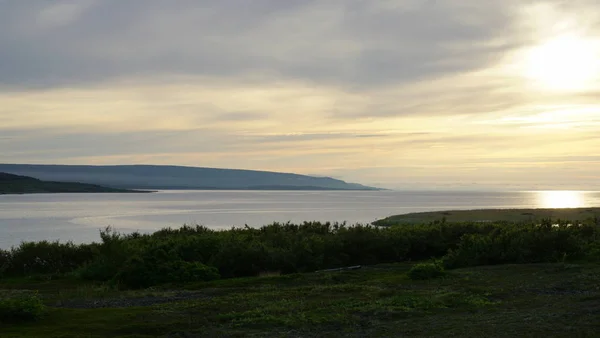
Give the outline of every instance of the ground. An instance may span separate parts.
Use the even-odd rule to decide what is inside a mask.
[[[375,222],[378,225],[408,224],[423,223],[445,219],[449,222],[462,222],[466,221],[487,222],[503,221],[512,222],[524,222],[537,221],[550,218],[555,220],[560,219],[573,221],[600,218],[600,208],[566,208],[564,209],[498,209],[464,210],[442,211],[412,213],[392,216]]]
[[[409,336],[514,337],[518,336],[575,337],[598,337],[600,330],[600,264],[575,264],[558,263],[552,264],[490,266],[453,270],[444,277],[414,282],[407,275],[411,262],[367,267],[352,271],[300,274],[223,280],[212,282],[174,286],[140,291],[119,291],[111,287],[83,283],[72,279],[31,278],[0,281],[0,288],[4,294],[37,290],[49,307],[47,315],[37,323],[6,324],[0,325],[0,337],[292,337],[388,337]]]

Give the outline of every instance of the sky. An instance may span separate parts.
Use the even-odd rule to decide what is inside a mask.
[[[600,190],[600,7],[595,0],[342,0],[210,0],[0,0],[0,163],[81,164],[163,164],[265,170],[327,176],[391,189],[419,189]]]

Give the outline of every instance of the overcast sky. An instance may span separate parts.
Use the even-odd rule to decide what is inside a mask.
[[[0,0],[0,163],[111,164],[166,164],[268,170],[332,176],[350,181],[393,188],[600,189],[600,8],[596,0],[546,1],[504,0],[312,0],[208,0]]]

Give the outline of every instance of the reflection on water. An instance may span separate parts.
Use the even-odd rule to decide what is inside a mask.
[[[579,191],[538,191],[537,194],[537,201],[540,208],[579,208],[585,206],[585,192]]]
[[[184,224],[201,224],[214,229],[249,226],[260,226],[274,222],[333,221],[353,223],[369,223],[381,218],[402,213],[449,210],[536,208],[600,207],[600,192],[588,191],[582,192],[572,191],[473,192],[436,191],[268,191],[171,191],[149,194],[56,194],[0,195],[0,248],[4,249],[24,241],[53,240],[71,240],[77,243],[99,241],[98,230],[110,225],[123,232],[141,231],[148,232],[167,227],[178,227]]]

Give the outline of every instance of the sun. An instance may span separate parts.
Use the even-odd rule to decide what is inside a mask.
[[[537,193],[538,201],[538,205],[543,208],[578,208],[584,206],[584,199],[583,192],[575,191],[541,191]]]
[[[594,40],[587,39],[574,35],[567,35],[556,37],[545,42],[528,50],[526,54],[524,68],[525,75],[531,80],[540,85],[546,89],[562,91],[573,91],[582,90],[590,87],[594,82],[600,78],[600,50]]]

